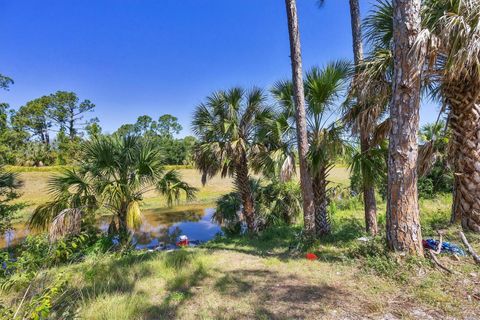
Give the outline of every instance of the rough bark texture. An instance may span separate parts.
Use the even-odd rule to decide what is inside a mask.
[[[387,239],[389,247],[396,251],[404,251],[419,255],[423,254],[421,230],[419,215],[417,185],[417,168],[418,146],[417,137],[419,117],[421,67],[423,63],[422,54],[415,54],[412,48],[420,30],[420,18],[421,0],[393,0],[393,7],[394,71],[392,103],[390,111],[391,126],[389,144],[388,169],[387,220]]]
[[[452,215],[452,221],[461,221],[463,229],[480,232],[480,84],[473,84],[465,81],[462,83],[446,84],[444,94],[447,103],[451,109],[449,122],[452,129],[453,153],[452,155],[455,178],[454,191],[454,199]]]
[[[128,204],[123,202],[118,213],[118,225],[117,230],[119,234],[121,242],[123,243],[127,241],[129,237],[129,232],[127,224],[127,210]]]
[[[294,98],[296,109],[296,123],[298,148],[300,167],[300,179],[303,199],[304,225],[306,235],[313,236],[315,232],[314,211],[314,199],[312,187],[312,181],[311,176],[308,170],[307,154],[308,150],[307,129],[306,125],[305,104],[304,89],[303,84],[301,51],[297,12],[295,0],[286,0],[286,8],[288,20],[288,24],[290,44],[292,73],[292,78],[294,93]]]
[[[321,169],[318,174],[313,179],[313,183],[315,210],[315,230],[318,237],[326,235],[330,233],[331,229],[330,221],[327,210],[328,202],[326,191],[326,188],[325,169]]]
[[[363,60],[363,51],[361,27],[360,9],[359,0],[350,0],[350,10],[352,34],[354,59],[355,65],[358,67]],[[377,218],[377,212],[375,194],[375,190],[373,185],[367,185],[365,178],[363,181],[363,189],[364,207],[366,231],[374,236],[378,233]],[[360,130],[359,134],[360,136],[360,142],[361,152],[365,153],[369,150],[370,144],[369,132],[365,132],[365,130]],[[357,102],[360,104],[364,104],[361,95],[357,95]],[[357,76],[355,76],[355,84],[357,81]],[[362,167],[362,172],[366,171]],[[370,127],[369,125],[364,127]]]
[[[248,163],[245,153],[237,162],[236,166],[235,175],[235,182],[236,186],[240,193],[243,207],[242,212],[245,218],[246,223],[249,231],[254,233],[255,229],[255,216],[254,202],[250,182],[249,180]]]

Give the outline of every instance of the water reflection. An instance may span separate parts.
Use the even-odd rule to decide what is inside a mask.
[[[208,241],[213,238],[217,234],[221,232],[220,226],[211,222],[211,218],[214,212],[214,208],[192,207],[181,208],[185,210],[174,211],[165,209],[149,209],[143,211],[143,222],[139,229],[133,234],[137,244],[146,247],[156,247],[160,243],[171,244],[175,242],[179,235],[187,235],[190,240]],[[3,248],[16,243],[20,243],[30,232],[25,225],[16,225],[14,230],[7,232],[0,243],[0,247]],[[99,221],[99,228],[104,231],[107,231],[111,218],[109,217],[102,217]]]

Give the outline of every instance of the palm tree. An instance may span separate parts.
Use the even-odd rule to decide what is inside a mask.
[[[161,151],[155,144],[148,140],[134,136],[103,136],[84,143],[78,169],[66,169],[59,175],[52,178],[49,183],[50,190],[53,200],[37,207],[30,218],[30,225],[39,228],[46,228],[51,222],[59,234],[74,230],[68,226],[79,225],[68,220],[69,216],[77,219],[81,218],[85,219],[103,209],[108,211],[113,215],[109,231],[113,233],[119,233],[124,240],[128,234],[128,229],[136,228],[141,223],[141,212],[140,207],[145,193],[154,190],[165,196],[170,205],[184,193],[187,199],[193,199],[196,189],[181,180],[179,173],[173,170],[166,171],[163,164]],[[63,228],[58,224],[64,224]]]
[[[449,124],[452,135],[452,153],[455,182],[452,221],[461,221],[463,229],[480,232],[480,159],[478,152],[480,141],[480,31],[478,24],[480,17],[480,0],[426,0],[424,7],[424,25],[420,45],[424,42],[428,44],[429,76],[428,80],[436,85],[437,92],[442,98],[449,111]]]
[[[463,228],[480,232],[480,198],[479,193],[480,177],[480,168],[478,156],[476,151],[480,135],[478,108],[479,103],[478,90],[480,79],[479,64],[480,48],[478,39],[480,35],[478,24],[480,13],[480,0],[425,0],[423,8],[423,30],[415,44],[418,50],[427,45],[428,58],[424,67],[423,77],[427,88],[433,95],[441,99],[448,112],[448,122],[452,135],[450,151],[455,175],[454,201],[452,212],[452,220],[457,221],[461,220]],[[372,60],[372,64],[376,65],[379,69],[392,64],[391,53],[393,7],[390,1],[382,0],[376,7],[374,14],[367,21],[367,27],[371,45],[382,49],[377,52],[383,52],[383,59]]]
[[[414,44],[421,30],[421,0],[410,0],[408,1],[393,1],[393,51],[394,67],[392,101],[390,113],[391,128],[389,138],[387,212],[387,240],[391,249],[398,251],[407,251],[413,254],[423,255],[422,240],[418,204],[417,181],[418,133],[421,78],[423,63],[423,52],[417,53],[414,49]]]
[[[255,143],[255,136],[260,119],[268,115],[269,111],[265,106],[265,97],[261,90],[255,88],[247,92],[240,88],[234,88],[226,91],[219,91],[206,98],[206,102],[197,107],[194,114],[192,128],[199,140],[196,150],[195,159],[196,166],[202,172],[202,183],[206,183],[207,179],[221,173],[222,177],[233,176],[235,185],[241,195],[243,214],[249,231],[253,232],[255,228],[255,208],[253,195],[250,184],[249,163]]]
[[[300,37],[296,4],[296,0],[285,0],[288,22],[290,46],[290,53],[292,70],[293,96],[295,104],[296,116],[297,141],[300,167],[300,178],[303,202],[304,220],[304,226],[305,232],[308,236],[312,236],[315,232],[314,211],[314,196],[312,186],[312,179],[308,169],[308,162],[307,158],[308,144],[305,109],[305,101],[302,74],[303,76],[301,54]]]
[[[360,168],[362,174],[364,207],[366,231],[372,235],[376,235],[378,231],[376,202],[375,195],[375,189],[371,179],[368,178],[370,170],[365,166],[366,161],[362,161]],[[360,81],[361,77],[359,73],[360,66],[363,61],[363,51],[362,36],[360,18],[360,6],[358,0],[349,0],[350,8],[351,24],[352,32],[353,48],[355,68],[354,87],[361,85]],[[376,120],[371,117],[364,117],[358,116],[355,120],[357,125],[360,143],[360,151],[362,155],[367,155],[372,146],[371,139],[372,132],[369,131],[373,128],[373,124],[364,122]],[[357,104],[360,109],[364,110],[369,107],[365,104],[365,98],[360,94],[360,90],[357,90],[356,99]]]
[[[343,138],[343,128],[335,122],[332,123],[332,118],[336,113],[335,105],[341,93],[345,88],[350,70],[349,63],[340,61],[328,64],[324,69],[313,68],[307,73],[305,83],[305,96],[307,104],[307,124],[309,148],[308,153],[308,168],[312,175],[312,188],[314,192],[315,216],[315,227],[317,236],[321,236],[329,233],[331,229],[329,217],[327,212],[329,183],[328,178],[330,172],[339,156],[343,155],[349,147]],[[292,111],[294,107],[292,96],[292,83],[288,81],[280,81],[275,84],[272,93],[285,114],[294,115]],[[290,119],[290,123],[294,123],[294,119]]]

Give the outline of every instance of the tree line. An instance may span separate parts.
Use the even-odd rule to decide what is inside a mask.
[[[0,103],[0,160],[2,164],[33,166],[64,165],[75,165],[78,153],[83,143],[89,139],[96,138],[103,134],[99,119],[91,116],[97,106],[88,99],[80,100],[76,92],[58,91],[52,94],[43,96],[30,101],[16,110],[5,103]],[[169,114],[164,114],[154,121],[150,116],[144,115],[139,117],[135,123],[122,125],[113,134],[122,136],[133,135],[155,139],[158,144],[162,146],[165,164],[174,165],[191,164],[190,152],[196,139],[190,136],[180,139],[175,137],[182,129],[177,118]],[[7,89],[13,84],[13,80],[5,76],[0,76],[2,88]]]

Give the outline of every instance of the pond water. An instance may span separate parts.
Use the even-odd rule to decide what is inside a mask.
[[[138,248],[149,248],[157,246],[161,242],[168,244],[175,243],[176,239],[181,235],[186,235],[190,240],[207,241],[212,239],[219,233],[221,233],[221,227],[210,220],[215,210],[214,208],[207,208],[193,205],[181,207],[181,210],[175,209],[151,209],[143,210],[142,226],[133,234]],[[0,248],[4,248],[11,245],[20,243],[32,232],[23,224],[17,224],[12,231],[6,233],[0,240]],[[98,225],[101,230],[106,231],[110,222],[111,218],[107,216],[100,218]]]

